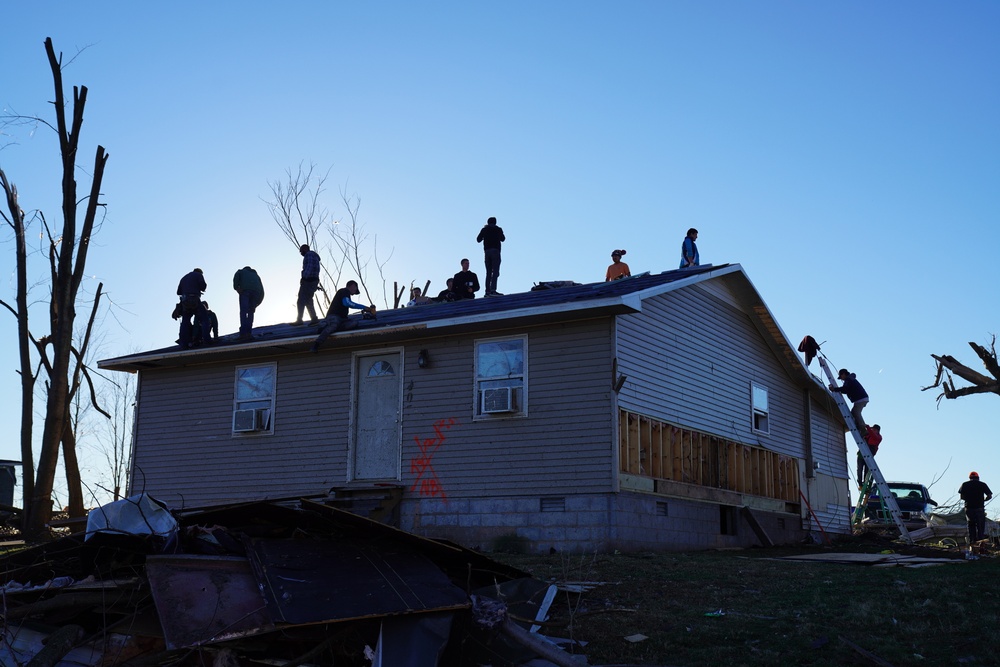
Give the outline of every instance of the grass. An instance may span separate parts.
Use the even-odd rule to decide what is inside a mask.
[[[582,594],[560,593],[553,606],[548,634],[584,640],[589,664],[700,665],[754,666],[773,665],[998,665],[1000,660],[995,634],[1000,622],[1000,557],[924,568],[884,567],[772,560],[778,557],[804,552],[877,551],[886,545],[848,543],[836,549],[782,549],[664,554],[553,555],[549,556],[506,555],[497,557],[543,580],[609,582]],[[648,638],[632,644],[624,637],[642,634]]]

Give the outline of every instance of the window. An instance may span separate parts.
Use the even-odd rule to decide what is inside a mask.
[[[527,414],[526,369],[526,336],[510,339],[477,341],[475,345],[475,404],[474,415],[478,418],[495,418]]]
[[[753,382],[751,383],[752,413],[752,431],[769,434],[769,421],[768,392],[767,388]]]
[[[272,415],[274,404],[276,364],[241,367],[236,368],[233,422],[233,432],[238,434],[273,432]]]

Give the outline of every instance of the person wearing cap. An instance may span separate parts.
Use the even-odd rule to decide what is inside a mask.
[[[698,230],[694,228],[690,228],[682,243],[682,257],[679,268],[692,268],[700,265],[700,259],[696,243],[698,236]]]
[[[833,392],[845,394],[852,402],[851,414],[859,431],[863,433],[866,425],[861,415],[862,411],[869,401],[869,396],[854,374],[845,369],[840,369],[838,373],[838,377],[843,384],[839,387],[834,384],[829,385],[829,389]]]
[[[608,282],[626,277],[630,277],[630,269],[628,265],[620,260],[626,254],[626,250],[622,249],[614,249],[611,254],[613,262],[608,268],[606,272],[606,282]]]
[[[959,489],[959,495],[965,503],[965,510],[968,523],[970,550],[971,556],[971,545],[986,537],[985,532],[985,502],[992,498],[992,493],[988,485],[980,481],[978,473],[974,471],[969,473],[969,481],[964,482]]]
[[[318,254],[310,249],[309,245],[304,244],[300,246],[300,253],[303,258],[299,290],[297,298],[297,316],[292,325],[303,325],[303,310],[308,310],[310,317],[310,325],[316,324],[318,320],[314,305],[314,295],[319,286],[320,265],[320,258]]]

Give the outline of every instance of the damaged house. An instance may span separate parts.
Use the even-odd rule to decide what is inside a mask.
[[[825,386],[808,372],[740,265],[721,265],[644,275],[606,283],[561,286],[518,294],[384,311],[353,330],[334,334],[317,355],[308,352],[317,328],[284,324],[255,328],[252,342],[226,335],[215,346],[183,350],[173,347],[104,360],[99,367],[139,374],[130,493],[147,493],[174,508],[193,508],[239,501],[320,496],[331,503],[371,505],[371,513],[408,531],[483,549],[516,546],[530,550],[682,550],[798,541],[811,531],[849,532],[849,496],[844,424]]]

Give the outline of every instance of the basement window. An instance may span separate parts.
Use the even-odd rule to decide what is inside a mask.
[[[272,415],[274,404],[276,377],[276,363],[260,365],[237,367],[235,380],[234,403],[232,430],[235,435],[273,433],[273,424]]]
[[[720,535],[726,535],[733,536],[737,535],[737,507],[720,505]]]
[[[752,431],[769,435],[769,419],[768,392],[767,388],[755,382],[751,382],[752,418]]]

